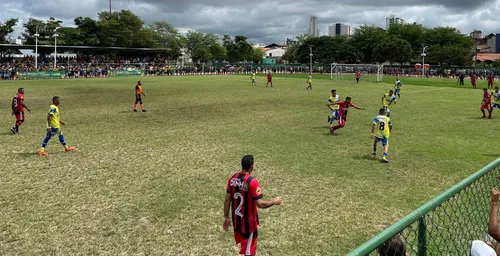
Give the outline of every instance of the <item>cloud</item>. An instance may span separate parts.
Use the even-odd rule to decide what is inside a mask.
[[[495,14],[500,12],[500,0],[395,0],[315,0],[295,1],[289,0],[275,1],[265,0],[256,2],[243,0],[112,0],[112,10],[129,9],[141,17],[147,24],[157,21],[166,21],[184,31],[194,29],[224,35],[246,35],[251,42],[261,43],[283,42],[288,38],[307,33],[310,15],[317,15],[319,24],[320,34],[327,34],[328,26],[337,23],[345,23],[354,27],[364,24],[370,24],[385,27],[385,18],[392,13],[410,22],[416,22],[428,27],[443,26],[453,26],[458,28],[464,33],[468,33],[475,29],[480,29],[485,33],[500,32],[500,16]],[[0,21],[10,18],[20,18],[21,22],[25,22],[31,17],[43,19],[54,17],[63,21],[65,25],[73,25],[73,18],[80,16],[98,17],[96,13],[109,10],[109,2],[102,0],[52,0],[50,4],[37,0],[2,0],[0,4]],[[16,29],[16,35],[22,32],[22,23]]]

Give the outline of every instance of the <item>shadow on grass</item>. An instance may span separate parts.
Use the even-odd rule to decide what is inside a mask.
[[[22,152],[20,153],[17,154],[24,157],[30,157],[39,155],[38,154],[38,152]]]
[[[358,156],[354,156],[353,159],[362,160],[368,160],[377,161],[384,162],[377,156],[376,156],[369,154],[371,155]]]
[[[482,154],[483,156],[490,157],[500,157],[500,154]]]
[[[0,133],[1,136],[10,136],[15,135],[10,131],[8,132],[4,132]]]

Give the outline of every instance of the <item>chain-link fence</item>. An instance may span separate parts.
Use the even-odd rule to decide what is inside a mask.
[[[437,255],[441,256],[454,255],[470,255],[471,241],[488,239],[488,226],[490,206],[490,190],[499,185],[500,169],[500,158],[422,206],[395,224],[391,226],[349,254],[349,256],[362,255],[374,255],[403,256],[403,247],[408,255]]]

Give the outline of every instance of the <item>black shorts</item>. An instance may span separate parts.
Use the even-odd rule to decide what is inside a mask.
[[[136,95],[136,101],[138,102],[142,102],[142,98],[141,95]]]

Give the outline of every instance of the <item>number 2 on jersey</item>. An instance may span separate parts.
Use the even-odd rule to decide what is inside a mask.
[[[243,204],[244,199],[241,193],[238,192],[234,194],[234,199],[238,199],[238,197],[240,198],[240,202],[239,202],[238,206],[235,211],[235,215],[240,216],[238,217],[243,217],[243,214],[241,212],[241,208]]]

